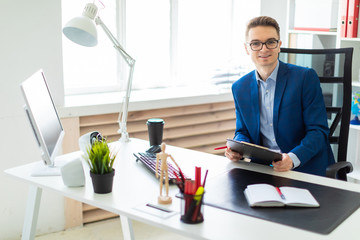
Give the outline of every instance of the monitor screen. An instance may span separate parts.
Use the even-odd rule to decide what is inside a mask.
[[[48,166],[54,166],[54,160],[61,148],[64,132],[62,125],[55,106],[43,72],[39,70],[21,84],[21,89],[26,103],[24,107],[36,139],[41,151],[43,162]]]

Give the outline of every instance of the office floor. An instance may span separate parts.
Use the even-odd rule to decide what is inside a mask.
[[[34,239],[39,240],[77,240],[81,239],[92,240],[119,240],[123,239],[120,221],[119,218],[114,218],[112,219],[106,220],[88,224],[86,224],[82,227],[78,227],[59,232],[38,236]],[[144,240],[166,240],[170,239],[175,240],[189,240],[189,238],[184,237],[178,234],[172,233],[158,228],[135,221],[133,221],[133,226],[135,239]]]

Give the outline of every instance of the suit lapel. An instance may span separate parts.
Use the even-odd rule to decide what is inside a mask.
[[[259,95],[258,84],[256,78],[255,72],[254,71],[253,80],[252,82],[251,80],[251,88],[250,86],[251,91],[250,95],[251,99],[251,110],[253,110],[249,113],[250,115],[250,120],[252,128],[250,131],[250,135],[251,135],[256,144],[260,144],[260,121],[259,102]]]
[[[287,65],[280,61],[279,62],[279,68],[276,81],[276,86],[275,90],[274,103],[273,116],[275,135],[276,133],[277,126],[278,120],[279,112],[281,100],[283,96],[288,79],[288,69]]]

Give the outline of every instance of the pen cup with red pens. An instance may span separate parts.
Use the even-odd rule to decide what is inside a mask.
[[[203,186],[199,186],[196,190],[196,186],[195,181],[190,180],[186,180],[185,183],[185,189],[188,190],[184,192],[181,199],[180,204],[181,204],[180,208],[181,218],[180,218],[182,222],[191,224],[200,223],[204,221],[203,212],[203,204],[204,190]],[[188,189],[193,189],[191,190]]]

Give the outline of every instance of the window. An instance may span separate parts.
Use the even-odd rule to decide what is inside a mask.
[[[243,0],[158,0],[154,1],[142,0],[102,0],[105,8],[99,2],[95,2],[99,8],[99,15],[103,21],[114,35],[118,34],[118,40],[132,57],[136,60],[133,83],[133,89],[158,88],[173,86],[198,86],[217,85],[229,87],[231,83],[253,67],[244,50],[244,34],[246,22],[251,18],[260,14],[260,0],[250,2]],[[124,87],[127,80],[128,68],[100,27],[98,29],[99,45],[90,49],[74,44],[63,36],[64,82],[66,95],[97,92],[121,91]],[[80,1],[62,0],[63,25],[72,18],[81,14],[83,8],[88,1],[84,0]]]
[[[119,90],[120,84],[117,79],[117,53],[112,46],[110,41],[102,30],[98,27],[98,45],[95,47],[83,47],[72,42],[63,35],[63,59],[64,79],[65,95],[73,94],[95,92],[97,91],[102,92]],[[64,0],[62,2],[62,18],[63,26],[71,19],[81,15],[84,7],[90,1],[84,0],[78,1]],[[115,29],[116,6],[114,1],[106,1],[106,8],[102,9],[101,10],[98,4],[100,17],[110,29]]]

